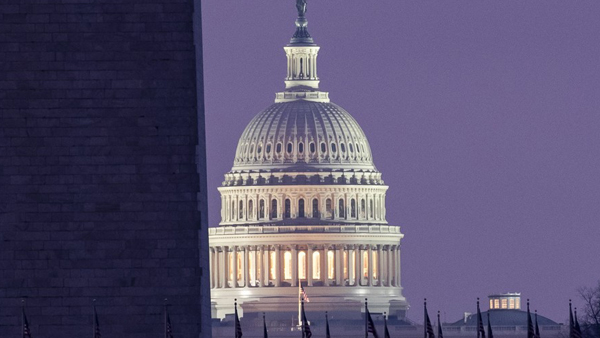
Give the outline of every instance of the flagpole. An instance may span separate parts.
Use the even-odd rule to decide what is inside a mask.
[[[426,302],[426,298],[424,298],[424,320],[423,324],[424,332],[424,338],[427,338],[427,325],[426,321],[427,313]]]
[[[368,338],[368,311],[367,302],[367,298],[365,298],[365,338]]]
[[[93,304],[93,311],[92,318],[93,326],[92,324],[93,331],[92,338],[95,338],[96,326],[95,315],[96,317],[96,304],[95,306],[96,299],[94,299],[92,300]]]
[[[22,337],[25,338],[25,334],[24,330],[25,324],[25,300],[23,299],[21,299],[22,305],[22,326],[21,324]]]
[[[299,326],[302,325],[301,310],[301,303],[302,299],[301,292],[301,285],[299,279],[298,280],[298,324]]]
[[[164,301],[164,334],[165,338],[169,338],[167,336],[167,298],[165,298]]]

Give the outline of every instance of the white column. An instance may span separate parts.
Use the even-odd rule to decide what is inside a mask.
[[[370,244],[368,247],[368,276],[367,281],[369,286],[373,286],[373,262],[372,247]]]
[[[342,260],[342,256],[341,258],[342,251],[340,247],[336,245],[335,248],[335,263],[336,285],[338,286],[343,285],[343,277]]]
[[[382,285],[383,278],[382,277],[383,273],[382,254],[382,245],[377,245],[377,282],[378,280],[377,286],[381,287]]]
[[[281,252],[280,245],[276,245],[275,251],[276,251],[274,266],[275,268],[275,286],[278,287],[281,285]]]
[[[270,248],[268,245],[265,250],[261,247],[263,255],[263,266],[262,273],[261,286],[267,286],[269,285],[270,275],[270,263],[269,265],[270,257]]]
[[[297,246],[293,245],[291,248],[292,257],[291,268],[292,275],[291,286],[298,286],[297,282],[298,278],[298,266],[299,268],[298,259],[298,253]]]
[[[328,256],[328,244],[324,245],[323,254],[321,258],[322,263],[321,268],[321,272],[324,273],[323,279],[324,283],[324,286],[329,286],[329,277]]]
[[[396,272],[397,280],[396,287],[401,287],[401,271],[400,267],[401,263],[400,256],[401,254],[400,247],[398,244],[396,252],[397,263],[396,261],[397,274]]]
[[[361,265],[362,256],[360,248],[360,245],[355,245],[354,253],[355,257],[355,267],[354,271],[355,281],[355,286],[361,286],[362,282],[362,263]]]
[[[245,246],[244,248],[243,257],[243,267],[242,265],[243,271],[242,277],[243,279],[244,287],[249,287],[249,261],[250,257],[249,252],[249,246]]]
[[[395,287],[397,282],[396,279],[396,273],[397,269],[396,264],[396,256],[395,249],[396,251],[396,246],[392,246],[390,250],[391,265],[391,269],[390,282],[391,280],[390,286]]]
[[[260,257],[258,254],[258,246],[254,246],[254,249],[252,254],[254,263],[253,270],[251,277],[251,286],[259,286],[257,285],[258,277],[258,272],[260,264],[259,259],[260,261]]]
[[[308,245],[307,256],[307,285],[309,286],[313,286],[313,250],[312,246]]]
[[[232,261],[233,267],[233,271],[232,286],[233,288],[237,288],[238,286],[238,266],[237,262],[238,248],[239,247],[235,246],[233,248],[233,263]]]

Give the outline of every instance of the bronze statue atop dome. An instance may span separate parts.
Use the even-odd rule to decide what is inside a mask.
[[[304,17],[306,12],[306,4],[307,6],[306,0],[296,0],[296,5],[298,12],[298,16],[300,17]]]

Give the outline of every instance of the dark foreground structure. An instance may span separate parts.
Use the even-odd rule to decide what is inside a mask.
[[[206,235],[204,128],[200,25],[200,0],[72,0],[66,1],[2,0],[0,9],[0,337],[18,337],[21,333],[21,306],[24,298],[32,337],[80,337],[92,335],[92,303],[95,298],[102,336],[127,338],[164,336],[163,311],[164,298],[168,298],[173,331],[176,337],[210,337],[210,321]]]

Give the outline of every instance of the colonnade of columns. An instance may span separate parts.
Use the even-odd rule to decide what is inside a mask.
[[[270,287],[298,287],[298,281],[308,286],[323,286],[354,287],[361,286],[384,287],[400,287],[400,249],[398,245],[346,245],[333,244],[320,246],[302,245],[261,245],[215,246],[210,248],[211,289]]]

